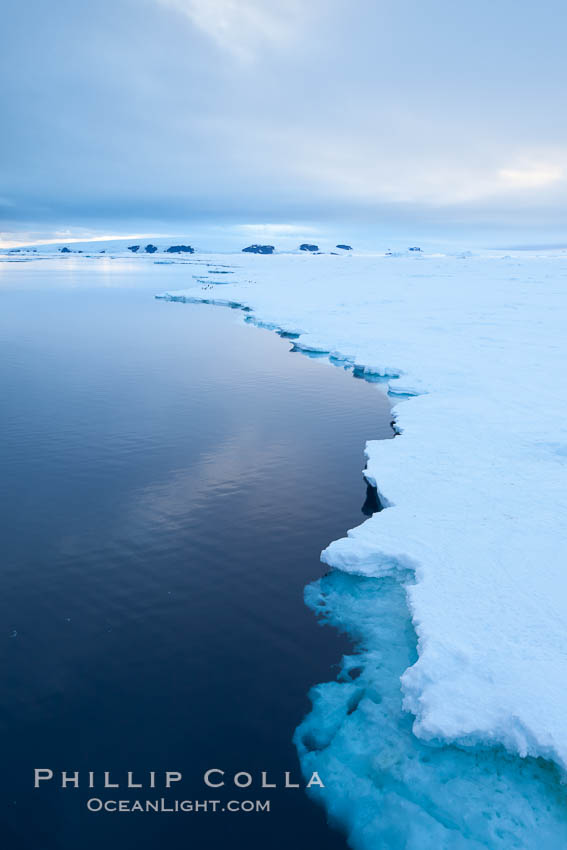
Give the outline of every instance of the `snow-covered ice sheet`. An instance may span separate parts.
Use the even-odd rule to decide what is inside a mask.
[[[412,573],[405,583],[411,617],[418,636],[418,658],[402,675],[404,705],[414,716],[413,732],[423,740],[505,746],[511,753],[548,757],[567,769],[567,571],[564,520],[566,514],[567,404],[565,321],[567,314],[567,253],[493,253],[480,256],[239,256],[236,280],[222,288],[222,302],[247,305],[262,324],[300,333],[298,346],[328,352],[376,374],[388,375],[391,393],[415,396],[398,402],[394,413],[401,436],[392,441],[368,441],[366,474],[388,507],[328,547],[321,557],[331,566],[362,576]],[[173,297],[198,300],[208,296],[195,286]]]

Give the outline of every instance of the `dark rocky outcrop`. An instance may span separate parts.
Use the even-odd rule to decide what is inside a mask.
[[[61,253],[71,253],[70,248],[69,250],[66,246],[60,249],[59,249]]]
[[[344,244],[338,244],[337,243],[336,248],[343,250],[348,251],[352,250],[352,247],[350,245]]]
[[[157,252],[158,248],[154,245],[150,243],[151,244],[146,245],[145,249],[144,249],[146,253],[152,254],[156,252]]]
[[[316,252],[320,251],[318,245],[306,243],[304,243],[299,246],[302,251]]]
[[[166,253],[188,253],[193,254],[196,250],[194,248],[188,245],[174,245],[167,248]]]
[[[268,245],[262,245],[254,244],[242,249],[242,252],[261,254],[273,254],[274,250],[274,246]]]
[[[128,250],[129,250],[135,253],[139,251],[140,245],[131,245],[133,246],[128,246]]]

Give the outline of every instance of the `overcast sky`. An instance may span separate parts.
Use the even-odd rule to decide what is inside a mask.
[[[558,237],[567,224],[567,51],[565,47],[567,16],[564,0],[536,2],[426,0],[86,0],[23,0],[4,5],[0,35],[1,91],[0,210],[5,241],[18,234],[48,235],[66,228],[83,232],[150,232],[156,227],[174,232],[197,221],[284,223],[333,219],[430,230],[476,226]]]

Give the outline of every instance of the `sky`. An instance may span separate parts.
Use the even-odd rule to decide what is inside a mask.
[[[440,0],[134,0],[23,0],[3,6],[0,33],[0,244],[73,236],[188,232],[192,227],[263,228],[266,235],[320,225],[380,233],[399,232],[418,235],[479,233],[514,241],[567,241],[567,53],[565,43],[567,8],[562,0],[458,3]]]

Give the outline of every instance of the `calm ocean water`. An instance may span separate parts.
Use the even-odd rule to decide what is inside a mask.
[[[169,268],[159,280],[130,266],[101,266],[99,271],[61,263],[4,264],[0,272],[0,353],[3,550],[0,607],[2,786],[1,845],[9,850],[85,850],[145,848],[345,848],[344,838],[326,825],[324,813],[300,790],[282,789],[284,771],[300,777],[292,733],[309,708],[310,685],[333,678],[346,642],[332,628],[321,628],[303,602],[303,586],[324,573],[318,554],[327,543],[362,521],[366,490],[361,474],[365,439],[392,436],[388,400],[380,390],[333,366],[289,352],[290,342],[237,321],[239,314],[222,308],[156,302],[152,293],[171,284]],[[86,801],[93,796],[105,799],[271,799],[271,813],[99,814],[87,812]],[[87,789],[88,770],[124,783],[128,769],[147,782],[149,771],[182,771],[184,782],[170,791]],[[255,780],[251,789],[206,789],[201,778],[207,768],[252,772]],[[61,790],[54,781],[34,791],[33,768],[81,772],[81,788]],[[262,792],[259,784],[261,770],[281,787]]]

